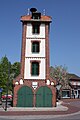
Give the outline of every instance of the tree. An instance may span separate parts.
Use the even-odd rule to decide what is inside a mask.
[[[50,70],[50,76],[54,78],[57,82],[57,84],[63,84],[67,82],[68,82],[68,76],[67,67],[65,66],[55,66],[54,69],[51,65]]]
[[[70,87],[69,84],[69,78],[67,70],[67,67],[65,66],[56,66],[53,68],[54,67],[50,67],[50,76],[54,79],[56,80],[57,84],[57,86],[61,85],[61,88],[66,89],[68,89]],[[62,91],[58,90],[58,96],[57,97],[61,96],[61,92]]]
[[[13,86],[12,88],[13,84],[12,83],[13,79],[15,79],[20,73],[20,62],[16,62],[12,64],[11,67],[9,80],[11,80],[9,82],[10,86],[10,90],[13,91]]]
[[[20,73],[20,62],[16,62],[12,64],[11,65],[10,71],[9,82],[9,90],[12,91],[13,91],[13,87],[11,86],[13,86],[12,81],[13,83],[13,79],[15,79]]]
[[[18,62],[14,62],[16,63],[11,64],[11,62],[9,62],[8,58],[5,56],[1,58],[0,63],[0,88],[4,89],[3,90],[3,94],[6,94],[7,86],[8,84],[8,92],[11,93],[13,88],[12,87],[12,80],[20,74],[20,63]]]
[[[9,78],[9,73],[10,75],[9,70],[11,68],[11,64],[6,56],[4,58],[3,56],[0,62],[0,87],[3,88],[3,92],[6,92],[6,89]]]
[[[11,65],[11,73],[14,77],[12,78],[16,78],[20,73],[20,66],[21,66],[20,62],[15,62],[15,63]]]

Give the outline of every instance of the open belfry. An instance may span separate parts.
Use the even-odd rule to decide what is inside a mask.
[[[16,107],[51,107],[56,106],[56,81],[51,78],[50,76],[49,67],[50,69],[49,52],[49,30],[51,21],[51,17],[45,15],[45,11],[43,15],[39,12],[38,12],[36,8],[31,8],[29,12],[28,10],[28,15],[22,16],[21,15],[22,29],[22,40],[21,59],[21,68],[20,75],[14,80],[13,81],[14,90],[13,99],[13,106]]]

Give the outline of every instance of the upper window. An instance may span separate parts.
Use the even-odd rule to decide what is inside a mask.
[[[40,30],[40,24],[33,24],[33,26],[32,30],[33,34],[39,34]]]
[[[33,43],[32,41],[32,53],[39,53],[40,49],[39,51],[40,48],[39,43],[38,41],[34,41]]]
[[[40,19],[41,17],[41,13],[39,12],[32,12],[32,19]]]
[[[38,76],[39,74],[39,62],[32,62],[31,67],[31,75],[34,76]]]

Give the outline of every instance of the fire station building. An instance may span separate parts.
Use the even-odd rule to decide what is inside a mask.
[[[49,30],[51,21],[51,17],[44,14],[42,16],[41,12],[38,12],[36,8],[31,8],[28,14],[28,15],[23,16],[21,17],[22,27],[22,40],[21,59],[21,71],[19,76],[14,80],[13,79],[14,89],[13,102],[13,106],[18,107],[51,107],[56,106],[56,81],[51,78],[50,75],[49,69],[50,65],[49,54]]]

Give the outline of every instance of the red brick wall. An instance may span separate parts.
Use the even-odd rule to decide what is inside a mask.
[[[27,86],[31,88],[33,92],[34,96],[33,104],[35,107],[36,100],[35,96],[36,98],[35,94],[37,91],[41,86],[45,86],[49,87],[52,91],[53,96],[52,99],[52,105],[55,106],[56,106],[56,91],[55,87],[50,85],[48,86],[46,85],[45,80],[24,80],[24,84],[22,85],[15,85],[14,90],[14,94],[13,105],[16,106],[17,104],[17,99],[18,95],[17,97],[18,91],[19,89],[24,86]],[[34,90],[32,87],[32,82],[38,82],[38,87]],[[54,80],[53,79],[53,81],[54,81]]]
[[[46,79],[49,79],[49,65],[50,67],[49,63],[50,65],[49,60],[49,24],[47,23],[45,27],[45,32],[46,38],[45,36],[45,41],[46,45],[45,43],[46,55]]]
[[[27,23],[24,22],[22,28],[22,44],[21,57],[21,75],[23,79],[24,77],[24,72],[25,60],[25,53],[26,41],[26,35],[27,27]]]

